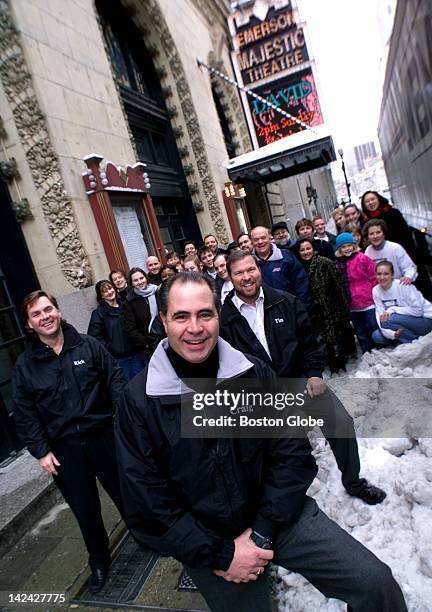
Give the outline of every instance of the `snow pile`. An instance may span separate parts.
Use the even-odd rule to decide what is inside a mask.
[[[381,505],[369,506],[345,493],[332,452],[323,438],[313,435],[311,440],[319,468],[319,472],[309,491],[327,515],[376,554],[382,560],[390,566],[403,591],[410,612],[429,612],[431,608],[432,590],[432,439],[420,436],[412,420],[412,408],[420,406],[420,411],[432,411],[432,333],[410,344],[372,352],[362,357],[359,362],[350,364],[347,373],[331,377],[330,385],[354,416],[357,430],[371,430],[370,420],[375,417],[377,425],[387,416],[390,422],[399,422],[400,437],[358,438],[363,477],[387,491],[387,498]],[[345,603],[325,598],[301,576],[279,568],[275,571],[280,581],[277,591],[279,610],[285,612],[304,612],[312,610],[323,612],[338,612],[346,609]],[[364,393],[356,393],[356,382],[367,384],[366,399]],[[429,376],[429,380],[413,382],[410,378],[425,379]]]

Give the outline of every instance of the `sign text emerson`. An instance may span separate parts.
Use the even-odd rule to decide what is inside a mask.
[[[268,13],[267,18],[263,21],[259,21],[254,15],[246,26],[236,27],[237,32],[235,37],[236,59],[245,85],[254,83],[303,63],[309,59],[303,29],[297,27],[293,17],[291,5],[278,10],[271,8]]]

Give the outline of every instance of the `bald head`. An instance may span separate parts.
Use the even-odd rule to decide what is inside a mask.
[[[260,258],[265,259],[270,255],[272,251],[271,236],[270,230],[266,227],[262,226],[258,226],[253,228],[250,233],[252,245],[255,252]]]
[[[158,274],[160,270],[162,265],[158,258],[155,256],[149,256],[146,261],[146,263],[147,269],[149,273],[154,275]]]

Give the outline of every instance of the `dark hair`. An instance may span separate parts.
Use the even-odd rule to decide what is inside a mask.
[[[213,296],[216,309],[219,311],[219,298],[214,281],[207,275],[202,274],[198,272],[181,272],[172,277],[162,284],[159,291],[159,308],[162,313],[166,315],[168,307],[169,294],[174,284],[179,283],[183,285],[190,283],[207,285],[211,291]]]
[[[215,254],[214,261],[220,257],[222,257],[227,261],[229,255],[228,255],[225,253],[220,253],[216,255]]]
[[[130,269],[128,276],[128,283],[131,287],[133,286],[132,281],[132,275],[138,272],[142,273],[145,277],[148,282],[148,278],[147,274],[142,268],[138,267],[134,267]]]
[[[229,243],[227,247],[227,251],[228,255],[230,254],[231,250],[235,249],[239,249],[240,247],[237,241],[232,241],[234,242]]]
[[[117,296],[117,292],[115,287],[112,282],[106,279],[101,279],[103,280],[98,281],[95,286],[96,296],[97,301],[99,304],[103,302],[104,298],[102,296],[102,292],[105,287],[108,286],[112,287],[116,293],[116,297]]]
[[[386,222],[383,220],[378,218],[376,219],[372,219],[370,220],[364,225],[363,230],[363,236],[365,240],[368,240],[368,232],[371,226],[377,226],[381,228],[384,234],[385,239],[386,238],[388,233],[388,228]]]
[[[209,237],[213,237],[216,241],[217,243],[218,241],[215,235],[214,235],[210,233],[210,234],[205,235],[203,239],[204,244],[205,242],[205,240]]]
[[[163,266],[162,266],[159,272],[159,273],[162,280],[162,272],[165,270],[170,270],[174,272],[176,274],[178,274],[178,272],[174,265],[166,264]]]
[[[237,242],[239,242],[239,241],[242,236],[247,236],[249,239],[250,241],[250,235],[247,233],[240,233],[237,238]]]
[[[114,269],[110,271],[109,276],[109,281],[113,284],[112,276],[116,273],[120,273],[123,276],[127,283],[128,281],[127,276],[124,270],[122,269]]]
[[[173,257],[176,257],[180,259],[180,258],[177,252],[173,250],[168,252],[167,251],[166,258],[167,260]]]
[[[230,277],[231,275],[231,270],[232,264],[245,258],[246,257],[250,257],[253,259],[259,269],[257,257],[252,253],[248,251],[244,250],[240,250],[230,254],[227,260],[227,270]]]
[[[305,227],[310,227],[313,229],[314,229],[313,224],[311,220],[307,218],[302,218],[298,220],[295,225],[295,230],[298,235],[300,227],[307,226]]]
[[[26,327],[28,328],[27,321],[28,323],[28,310],[39,298],[45,297],[53,304],[56,309],[59,309],[58,303],[56,298],[48,292],[41,290],[36,290],[31,292],[25,296],[21,305],[21,309],[22,317],[24,321]]]
[[[201,261],[201,256],[206,252],[211,252],[209,253],[213,254],[213,251],[208,247],[204,245],[205,246],[201,246],[198,250],[198,256],[200,259]]]
[[[377,192],[372,190],[365,191],[361,198],[361,207],[364,214],[367,215],[370,211],[365,207],[364,202],[364,198],[369,194],[373,194],[378,198],[379,202],[379,209],[383,208],[384,206],[389,205],[389,203],[388,199],[381,195]]]
[[[196,245],[196,244],[194,240],[185,240],[183,247],[184,250],[186,246],[186,245],[191,244],[195,247],[193,248],[197,248]]]
[[[389,268],[393,276],[394,274],[394,268],[393,263],[387,260],[382,260],[377,263],[375,267],[375,271],[377,271],[380,266],[384,266],[384,265]]]

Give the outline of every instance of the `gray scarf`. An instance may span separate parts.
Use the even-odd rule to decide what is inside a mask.
[[[149,324],[148,331],[150,332],[153,321],[157,317],[158,313],[158,307],[156,298],[156,294],[158,287],[152,284],[148,284],[146,288],[142,289],[135,287],[134,290],[135,294],[143,298],[148,299],[150,310],[151,315],[151,319]]]

